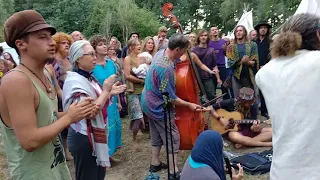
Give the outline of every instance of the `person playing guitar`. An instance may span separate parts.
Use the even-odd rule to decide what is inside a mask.
[[[235,148],[240,148],[244,146],[257,147],[271,147],[272,145],[271,138],[272,140],[272,131],[271,127],[260,127],[260,120],[256,120],[258,115],[258,107],[256,103],[255,104],[255,99],[254,90],[250,88],[244,87],[239,90],[238,98],[233,99],[223,100],[213,105],[213,109],[224,109],[230,112],[232,111],[236,111],[242,114],[244,119],[249,119],[254,120],[253,123],[247,124],[240,124],[238,127],[238,131],[230,131],[225,133],[231,142],[235,143]],[[221,122],[225,128],[232,128],[235,124],[226,123],[226,121],[221,121],[221,119],[226,119],[225,117],[221,117],[218,112],[211,113],[213,117]],[[215,126],[210,128],[215,129]]]

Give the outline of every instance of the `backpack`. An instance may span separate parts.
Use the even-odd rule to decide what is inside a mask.
[[[230,160],[232,168],[238,169],[237,164],[240,163],[244,170],[246,172],[252,175],[260,174],[264,174],[270,171],[272,161],[272,157],[273,149],[272,149],[261,152],[258,152],[250,153],[240,156],[234,158]]]

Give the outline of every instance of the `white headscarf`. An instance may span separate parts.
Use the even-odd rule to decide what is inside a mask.
[[[75,42],[71,45],[70,50],[70,56],[69,60],[71,63],[74,69],[76,66],[76,61],[80,59],[79,58],[83,56],[83,46],[86,44],[91,44],[86,40],[80,40]]]

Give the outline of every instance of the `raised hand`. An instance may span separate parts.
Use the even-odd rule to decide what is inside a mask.
[[[110,92],[112,88],[112,87],[115,83],[116,77],[118,77],[114,74],[115,75],[112,75],[108,78],[104,80],[103,86],[103,90],[107,92]]]
[[[126,85],[125,84],[121,85],[120,86],[120,82],[115,83],[113,86],[112,84],[112,88],[110,92],[110,96],[115,95],[117,95],[125,91],[126,87]]]
[[[69,116],[71,121],[70,124],[73,123],[75,123],[83,119],[85,119],[90,116],[93,110],[94,110],[95,104],[93,104],[93,99],[91,98],[85,98],[81,103],[75,102],[70,105],[67,111],[66,115]]]

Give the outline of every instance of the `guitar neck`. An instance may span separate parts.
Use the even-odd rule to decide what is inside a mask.
[[[245,120],[234,120],[234,123],[237,124],[251,124],[256,120],[243,119]],[[260,119],[260,123],[264,123],[266,121],[261,121]]]

